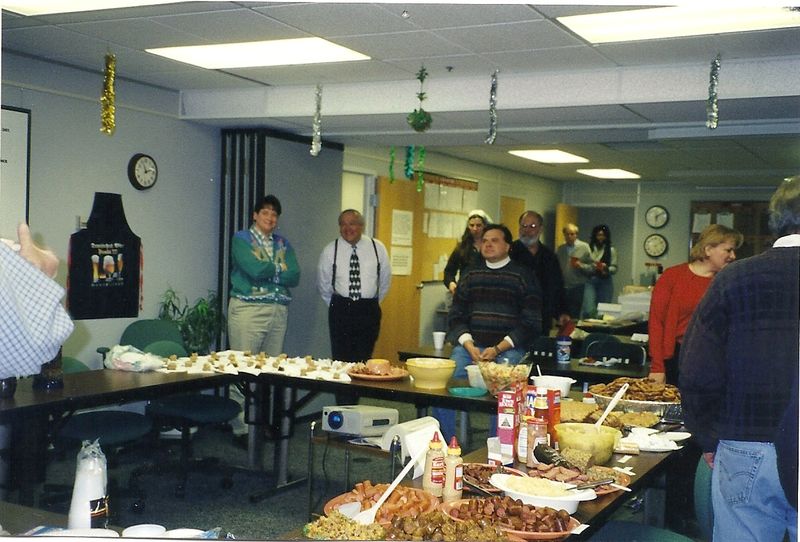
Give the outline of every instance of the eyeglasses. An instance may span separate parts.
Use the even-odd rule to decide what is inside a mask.
[[[527,224],[529,225],[524,224],[520,224],[520,229],[527,230],[527,229],[534,230],[538,228],[539,226],[540,225],[533,223],[535,224]]]

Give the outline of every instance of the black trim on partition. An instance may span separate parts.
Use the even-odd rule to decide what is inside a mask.
[[[256,134],[289,141],[311,144],[312,138],[307,136],[303,136],[279,130],[268,128],[231,128],[222,130],[223,137],[227,133],[241,133]],[[336,142],[321,140],[322,147],[344,151],[344,145]]]
[[[0,108],[21,113],[25,113],[27,116],[27,123],[26,144],[27,148],[26,153],[26,175],[25,198],[25,222],[30,225],[30,173],[31,151],[31,118],[32,114],[30,109],[16,107],[14,106],[2,105]]]

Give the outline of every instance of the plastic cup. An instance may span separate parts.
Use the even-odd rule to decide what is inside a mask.
[[[446,333],[442,331],[434,331],[432,335],[433,335],[433,340],[435,350],[442,350],[444,346],[445,337]]]

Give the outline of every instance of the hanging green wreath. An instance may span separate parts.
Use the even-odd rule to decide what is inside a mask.
[[[432,116],[422,108],[422,101],[427,98],[422,86],[428,74],[423,64],[417,74],[417,78],[420,82],[420,90],[417,94],[419,101],[419,108],[408,114],[407,119],[408,124],[417,132],[424,132],[429,128],[432,123]]]

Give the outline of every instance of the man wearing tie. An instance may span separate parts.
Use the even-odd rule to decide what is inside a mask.
[[[363,235],[364,219],[360,212],[348,208],[339,215],[340,236],[324,248],[318,263],[317,283],[318,291],[329,308],[329,327],[332,359],[344,361],[363,361],[370,358],[380,330],[381,312],[379,304],[388,292],[391,281],[391,267],[385,246],[379,241]]]

